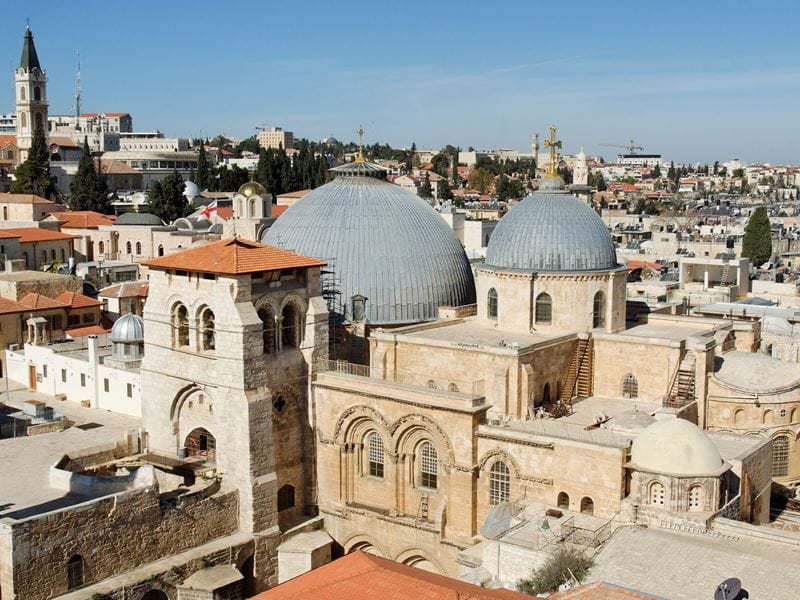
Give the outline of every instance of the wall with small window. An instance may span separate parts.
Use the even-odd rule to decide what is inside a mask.
[[[518,330],[523,331],[534,330],[561,331],[598,329],[609,332],[622,331],[625,324],[625,271],[594,273],[545,273],[505,272],[486,269],[479,269],[476,279],[479,318],[492,320],[497,319],[499,328],[511,331]],[[499,305],[499,315],[495,309]]]

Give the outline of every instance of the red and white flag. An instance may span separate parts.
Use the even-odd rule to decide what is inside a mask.
[[[217,201],[213,201],[202,209],[199,214],[197,218],[200,220],[213,220],[212,217],[216,215],[218,209],[217,206]]]

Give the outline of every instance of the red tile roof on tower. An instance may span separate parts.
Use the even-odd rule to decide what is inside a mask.
[[[101,306],[103,303],[88,296],[75,292],[64,291],[54,299],[57,301],[66,304],[72,308],[85,308]]]
[[[55,212],[50,215],[62,222],[62,229],[93,229],[103,225],[112,225],[117,217],[106,215],[93,211],[68,211],[66,212]]]
[[[222,240],[147,261],[142,264],[155,269],[192,271],[230,275],[236,275],[295,268],[324,266],[325,262],[285,250],[238,238]]]
[[[29,293],[19,300],[19,303],[29,309],[40,310],[60,308],[66,308],[70,305],[47,297],[37,293]]]
[[[326,565],[299,576],[256,596],[251,600],[371,600],[380,599],[403,600],[522,600],[531,598],[524,594],[504,589],[486,589],[458,580],[364,553],[359,551],[345,556]]]

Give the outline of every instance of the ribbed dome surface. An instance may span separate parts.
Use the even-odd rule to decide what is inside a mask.
[[[635,466],[648,471],[687,476],[716,475],[724,464],[718,449],[705,433],[697,426],[683,419],[677,418],[668,418],[656,422],[645,429],[633,442],[631,450],[631,461]]]
[[[134,342],[140,342],[144,340],[144,326],[142,318],[133,313],[127,313],[118,319],[114,324],[111,331],[111,338],[112,342],[121,342],[125,343]]]
[[[614,246],[607,228],[598,215],[584,202],[564,191],[555,189],[536,192],[526,197],[516,206],[511,208],[498,224],[489,242],[485,265],[500,268],[534,271],[594,271],[615,269],[618,265]]]
[[[130,226],[163,226],[163,223],[160,218],[153,214],[149,213],[144,213],[128,212],[120,215],[115,221],[115,225]]]
[[[367,297],[366,318],[372,324],[415,322],[436,319],[438,306],[456,306],[475,302],[475,291],[471,268],[461,245],[448,225],[430,206],[417,196],[372,174],[364,175],[348,172],[311,192],[285,211],[264,236],[263,243],[328,261],[327,269],[334,272],[334,286],[339,293],[329,300],[329,308],[348,322],[352,317],[352,296],[359,294]]]

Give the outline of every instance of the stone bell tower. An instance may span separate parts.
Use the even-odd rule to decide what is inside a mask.
[[[32,144],[34,131],[41,127],[47,132],[47,120],[48,108],[46,92],[46,74],[41,67],[30,28],[26,28],[20,64],[15,73],[15,90],[17,119],[16,126],[17,143],[20,154],[20,162],[26,160]]]
[[[219,478],[222,493],[238,492],[238,529],[253,536],[255,549],[246,578],[252,580],[252,592],[277,583],[277,549],[280,533],[314,515],[313,442],[308,406],[308,380],[313,363],[327,359],[327,308],[320,294],[320,261],[236,237],[211,243],[148,261],[150,290],[144,313],[145,351],[142,363],[143,424],[148,434],[148,451],[178,460],[201,461]]]

